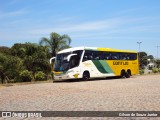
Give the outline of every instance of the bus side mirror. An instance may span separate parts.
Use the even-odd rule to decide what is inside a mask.
[[[50,60],[50,65],[52,63],[52,59],[53,60],[57,57],[52,57]]]
[[[78,55],[76,54],[70,54],[69,56],[68,54],[67,61],[69,62],[72,56]]]

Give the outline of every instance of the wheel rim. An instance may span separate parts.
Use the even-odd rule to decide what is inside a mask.
[[[128,78],[130,78],[130,73],[128,72],[127,71],[125,77]]]
[[[126,77],[125,72],[123,70],[121,73],[121,77],[124,78]]]
[[[83,80],[88,80],[89,78],[88,74],[84,73],[83,78]]]

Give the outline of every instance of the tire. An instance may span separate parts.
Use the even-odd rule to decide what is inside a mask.
[[[126,72],[125,75],[126,78],[130,78],[130,73],[128,72]]]
[[[83,78],[82,79],[86,81],[89,80],[90,77],[89,72],[87,72],[87,71],[83,73]]]
[[[121,73],[121,78],[125,78],[126,77],[125,70],[122,70]]]

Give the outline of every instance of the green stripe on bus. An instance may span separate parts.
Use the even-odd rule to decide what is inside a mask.
[[[110,67],[106,61],[104,60],[99,60],[99,61],[107,72],[108,73],[113,73],[112,69]]]
[[[92,61],[98,70],[102,73],[108,73],[104,67],[100,62],[99,60],[92,60]]]

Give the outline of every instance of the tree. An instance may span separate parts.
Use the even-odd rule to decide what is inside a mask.
[[[2,83],[2,85],[5,79],[5,72],[4,74],[5,70],[5,63],[7,59],[7,57],[0,53],[0,78]]]
[[[160,59],[158,59],[156,60],[157,68],[160,68]]]
[[[27,71],[32,72],[33,75],[33,77],[36,72],[41,71],[47,75],[50,71],[50,69],[49,58],[51,57],[49,51],[48,47],[44,46],[41,46],[37,44],[33,43],[27,43],[23,44],[17,43],[16,44],[15,43],[11,49],[12,52],[11,52],[13,56],[16,56],[22,59],[23,61],[23,65],[24,69],[22,70],[29,70]]]
[[[148,55],[148,59],[153,60],[154,59],[153,55]]]
[[[138,53],[139,55],[140,67],[143,68],[144,68],[145,65],[146,67],[147,63],[147,53],[145,52],[140,52]]]
[[[9,54],[10,54],[10,48],[5,46],[0,46],[0,53]]]
[[[147,55],[147,53],[145,52],[140,52],[138,54],[141,56],[139,57],[140,63],[140,67],[143,68],[144,68],[145,65],[146,67],[149,61],[148,60],[150,59],[152,63],[154,60],[154,59],[153,55]]]
[[[43,37],[40,41],[39,44],[41,45],[45,45],[49,47],[51,52],[52,56],[55,56],[58,50],[59,51],[70,47],[71,39],[69,36],[64,34],[65,35],[60,35],[57,33],[53,32],[50,34],[50,38]]]
[[[0,78],[2,83],[3,85],[3,83],[6,78],[9,79],[13,79],[19,75],[19,70],[20,72],[23,67],[22,64],[22,60],[19,58],[14,56],[8,55],[6,55],[2,53],[0,53]]]
[[[36,53],[35,51],[32,55],[33,62],[32,60],[33,67],[32,68],[33,73],[37,72],[38,71],[42,71],[47,74],[48,74],[48,71],[49,73],[51,68],[50,67],[49,61],[50,55],[49,57],[49,52],[48,48],[47,48],[43,46],[37,46],[37,48]]]

